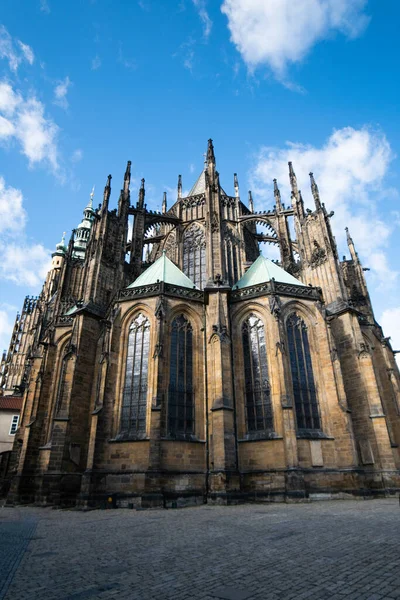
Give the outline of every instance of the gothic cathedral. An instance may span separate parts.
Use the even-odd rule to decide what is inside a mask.
[[[233,197],[223,190],[217,170],[213,144],[209,139],[204,169],[185,198],[179,176],[176,202],[169,209],[165,193],[161,212],[146,210],[144,179],[136,203],[130,200],[130,161],[126,170],[117,209],[109,210],[111,175],[107,181],[101,206],[93,208],[93,194],[67,247],[63,240],[57,245],[41,295],[27,300],[16,320],[9,351],[3,355],[0,372],[0,395],[23,397],[21,417],[2,482],[9,502],[88,506],[98,506],[108,500],[121,507],[179,506],[190,503],[289,500],[386,494],[400,491],[400,379],[392,348],[374,317],[362,267],[348,231],[349,259],[340,260],[330,222],[332,216],[321,202],[317,185],[310,173],[315,209],[306,211],[291,162],[288,169],[292,191],[290,207],[282,202],[276,179],[274,183],[275,205],[269,210],[255,213],[250,191],[247,206],[241,199],[235,173]],[[272,261],[260,254],[259,243],[277,244],[281,260]],[[133,216],[133,230],[127,234]]]

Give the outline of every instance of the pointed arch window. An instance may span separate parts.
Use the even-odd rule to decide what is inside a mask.
[[[205,236],[203,228],[195,224],[191,224],[185,231],[183,241],[183,271],[195,284],[195,285],[201,289],[205,287],[207,278],[206,271],[206,249]]]
[[[292,314],[287,321],[287,329],[288,343],[293,389],[297,426],[298,430],[311,430],[320,429],[320,419],[315,385],[310,350],[307,327],[304,321],[296,314]]]
[[[248,433],[255,432],[271,432],[273,429],[273,418],[271,398],[266,347],[265,330],[261,319],[251,314],[244,323],[242,327],[242,336],[244,357],[245,381],[246,424]]]
[[[148,366],[150,339],[150,324],[148,319],[140,313],[132,322],[129,329],[128,342],[128,348],[126,364],[125,381],[123,393],[120,429],[121,434],[134,437],[140,435],[144,435],[146,431],[146,420],[148,377]]]
[[[182,314],[173,320],[171,327],[170,360],[170,369],[168,393],[168,433],[173,436],[180,435],[189,435],[194,433],[194,404],[193,381],[193,331],[190,323]]]

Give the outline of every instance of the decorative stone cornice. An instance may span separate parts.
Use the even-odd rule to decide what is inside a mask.
[[[232,291],[230,299],[231,302],[238,302],[245,299],[258,297],[273,294],[284,296],[289,296],[297,298],[304,298],[312,300],[321,300],[321,294],[318,288],[309,286],[295,285],[273,281],[269,281],[264,283]]]
[[[118,301],[121,302],[128,300],[139,298],[155,296],[162,294],[169,296],[177,297],[199,302],[204,302],[204,295],[203,291],[194,288],[192,289],[159,281],[158,283],[132,288],[128,288],[120,290]]]

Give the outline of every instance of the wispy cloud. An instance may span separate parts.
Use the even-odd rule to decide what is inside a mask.
[[[118,62],[128,69],[133,70],[137,67],[136,63],[133,59],[129,58],[126,57],[123,50],[123,43],[119,41],[118,54]]]
[[[352,39],[360,35],[368,24],[369,20],[364,11],[368,0],[295,0],[224,0],[221,9],[227,18],[232,40],[250,71],[263,66],[269,68],[277,79],[292,89],[302,90],[290,81],[287,74],[288,64],[301,62],[314,45],[338,32]]]
[[[0,24],[0,59],[4,59],[8,61],[9,67],[12,72],[16,73],[20,65],[24,60],[30,64],[33,64],[34,60],[34,55],[33,51],[30,47],[19,40],[14,40],[4,26]]]
[[[40,284],[47,271],[49,264],[49,252],[40,244],[29,244],[26,238],[25,228],[27,217],[23,204],[23,196],[21,190],[6,185],[4,178],[0,176],[0,232],[2,239],[5,243],[0,246],[0,278],[10,280],[19,285],[34,287]]]
[[[263,208],[271,207],[272,189],[272,179],[277,178],[281,189],[282,197],[290,202],[290,192],[287,162],[292,161],[305,202],[312,206],[308,173],[313,170],[320,190],[321,198],[329,210],[334,208],[335,214],[332,224],[341,250],[346,250],[344,227],[348,226],[353,234],[353,238],[362,259],[371,270],[371,275],[377,283],[388,288],[394,285],[398,279],[399,273],[390,267],[386,250],[393,227],[391,222],[384,221],[379,215],[379,203],[385,201],[387,197],[393,195],[393,190],[387,190],[385,186],[385,177],[394,154],[384,134],[366,127],[359,129],[346,127],[333,132],[321,148],[296,142],[287,142],[283,148],[263,147],[257,154],[250,176],[256,200],[261,203]]]
[[[201,20],[203,27],[203,35],[205,40],[208,39],[211,32],[213,23],[210,17],[206,8],[206,0],[192,0],[193,4],[197,10],[199,16]]]
[[[48,14],[51,12],[49,4],[47,0],[40,0],[40,8],[41,12]]]
[[[67,75],[64,80],[60,81],[56,86],[54,90],[54,104],[66,110],[69,105],[68,101],[67,96],[68,91],[72,83]]]
[[[83,153],[82,149],[77,149],[72,153],[71,160],[74,163],[76,163],[81,161],[83,157]]]
[[[100,55],[97,55],[92,59],[91,64],[91,70],[98,70],[101,66],[102,62],[100,57],[98,56]]]
[[[50,167],[51,171],[59,177],[61,176],[58,158],[57,137],[59,128],[51,119],[45,115],[45,106],[33,95],[24,98],[20,92],[12,87],[9,82],[2,80],[0,84],[0,115],[1,119],[0,136],[0,143],[7,143],[16,142],[22,154],[26,156],[30,167],[40,164],[44,164]]]

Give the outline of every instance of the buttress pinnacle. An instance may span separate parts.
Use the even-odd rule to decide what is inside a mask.
[[[212,164],[214,165],[216,164],[214,151],[213,142],[211,138],[208,140],[207,157],[207,163],[208,165]]]
[[[317,209],[321,208],[321,204],[320,199],[318,187],[316,183],[312,172],[309,173],[311,184],[311,188],[312,194],[314,198],[315,204]]]
[[[274,187],[274,194],[276,206],[279,212],[280,211],[282,210],[281,198],[280,191],[277,184],[277,180],[275,179],[273,179]]]

